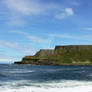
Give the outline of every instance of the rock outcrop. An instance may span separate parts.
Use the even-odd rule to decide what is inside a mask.
[[[23,57],[22,61],[20,62],[15,62],[15,64],[30,64],[45,65],[91,65],[92,63],[92,45],[71,45],[67,46],[56,46],[55,49],[49,49],[45,50],[47,49],[42,49],[39,51],[33,56],[27,56]]]

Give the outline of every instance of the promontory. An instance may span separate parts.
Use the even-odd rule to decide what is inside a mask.
[[[35,54],[36,55],[30,56],[26,56],[22,58],[22,60],[17,62],[17,61],[13,63],[16,64],[28,64],[43,65],[92,65],[92,45],[67,45],[65,46],[56,46],[55,49],[42,49]]]

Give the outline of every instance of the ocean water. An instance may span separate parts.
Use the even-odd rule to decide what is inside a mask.
[[[14,65],[10,64],[12,65],[0,65],[0,92],[92,92],[92,66],[48,66],[32,65]]]

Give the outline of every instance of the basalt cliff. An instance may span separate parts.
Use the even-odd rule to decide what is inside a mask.
[[[16,64],[29,64],[44,65],[92,65],[92,45],[70,45],[66,46],[56,46],[55,49],[42,49],[39,51],[33,56],[27,56],[23,57],[21,61],[19,62],[13,62]]]

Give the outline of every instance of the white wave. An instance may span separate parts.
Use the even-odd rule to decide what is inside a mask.
[[[16,89],[2,88],[0,88],[0,92],[92,92],[92,86],[80,86],[80,87],[66,88],[43,88],[31,87],[27,87]]]
[[[21,69],[15,69],[11,71],[9,71],[8,70],[3,72],[5,73],[8,71],[9,74],[10,73],[26,73],[35,72],[33,70],[29,70]]]
[[[23,71],[19,70],[17,71],[11,71],[8,73],[27,73],[34,72],[34,71],[22,70]]]
[[[12,82],[6,83],[9,85],[3,86],[0,87],[0,92],[92,92],[92,82],[80,81],[68,81],[70,80],[66,81],[65,80],[61,81],[56,81],[44,83],[32,83],[32,85],[31,82],[25,81],[19,81],[13,82],[11,83]],[[29,86],[23,85],[25,86],[20,86],[16,88],[15,86],[19,84],[26,83],[28,83],[26,82],[30,83],[30,85]]]

